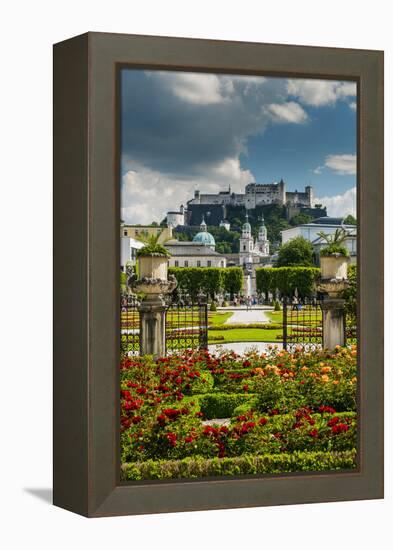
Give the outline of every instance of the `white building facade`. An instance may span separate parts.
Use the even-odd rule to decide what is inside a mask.
[[[307,240],[313,245],[314,251],[318,254],[322,247],[326,246],[326,242],[318,234],[322,232],[332,236],[339,227],[345,230],[347,234],[343,244],[347,249],[350,255],[352,262],[356,261],[357,251],[357,226],[345,224],[343,222],[343,218],[337,218],[326,217],[317,219],[312,222],[281,231],[283,245],[292,239],[301,236]]]

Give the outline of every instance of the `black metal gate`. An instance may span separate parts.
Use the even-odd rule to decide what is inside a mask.
[[[140,303],[136,295],[130,294],[125,294],[120,296],[120,343],[121,355],[126,356],[139,355],[139,334],[140,330],[139,323],[139,313],[138,308]]]
[[[165,326],[166,332],[165,336],[166,348],[166,353],[189,349],[207,349],[208,345],[208,309],[206,296],[201,294],[194,299],[187,295],[183,295],[175,294],[167,306]]]
[[[300,346],[304,350],[312,350],[323,347],[323,334],[322,311],[319,300],[306,298],[302,299],[293,297],[283,297],[283,347],[288,351]]]
[[[180,296],[177,293],[174,297],[170,296],[166,305],[165,332],[166,353],[190,349],[207,349],[208,343],[208,309],[206,296],[198,295],[197,300],[192,300],[188,295]],[[139,310],[140,302],[135,294],[125,294],[120,296],[120,347],[122,356],[140,355],[140,318]]]

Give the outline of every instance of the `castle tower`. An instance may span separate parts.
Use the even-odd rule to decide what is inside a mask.
[[[261,225],[259,228],[257,243],[258,248],[262,256],[269,256],[270,249],[270,245],[269,241],[267,237],[267,229],[265,225],[263,216],[262,215]]]
[[[306,196],[307,194],[308,206],[311,208],[313,206],[314,202],[314,198],[313,187],[311,186],[306,186],[305,188]]]
[[[252,253],[254,249],[254,240],[251,233],[251,226],[248,220],[248,214],[246,214],[246,221],[242,227],[242,235],[239,241],[240,246],[239,247],[239,263],[241,266],[248,263],[252,263]]]

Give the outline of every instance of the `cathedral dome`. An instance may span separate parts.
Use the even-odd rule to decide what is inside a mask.
[[[215,240],[213,236],[209,232],[205,231],[200,231],[202,232],[197,233],[193,239],[193,243],[194,242],[208,246],[215,246]]]
[[[213,236],[208,232],[207,231],[207,225],[203,217],[202,216],[202,220],[200,226],[200,232],[196,234],[194,238],[193,237],[193,242],[215,248],[215,240]]]

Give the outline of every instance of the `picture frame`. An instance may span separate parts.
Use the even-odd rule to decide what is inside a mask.
[[[54,45],[54,309],[53,470],[54,504],[87,517],[110,516],[383,498],[383,52],[376,51],[160,37],[90,32]],[[353,471],[167,481],[147,481],[125,484],[120,482],[119,437],[119,303],[118,299],[120,198],[119,193],[119,123],[116,111],[119,99],[119,69],[125,66],[166,70],[183,70],[252,75],[286,76],[356,81],[358,88],[358,133],[357,184],[359,289],[359,346],[358,385],[360,434],[358,439],[359,467]]]

